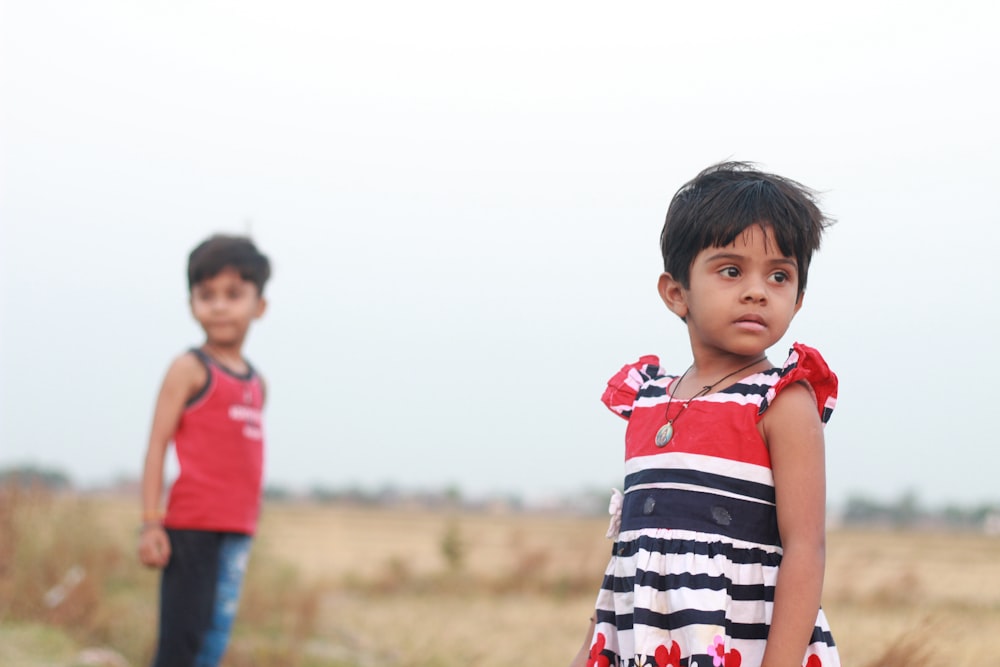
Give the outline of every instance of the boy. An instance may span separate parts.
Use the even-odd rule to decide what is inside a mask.
[[[171,363],[159,393],[151,428],[142,481],[143,518],[138,550],[142,564],[163,570],[161,579],[159,636],[154,667],[217,666],[225,650],[236,609],[250,545],[260,510],[263,460],[262,410],[265,396],[265,383],[241,353],[250,324],[263,315],[266,305],[262,290],[270,275],[270,263],[247,237],[215,235],[198,245],[189,255],[188,274],[191,313],[205,332],[205,343],[180,355]],[[160,511],[165,453],[173,441],[181,472],[171,488],[165,515]]]

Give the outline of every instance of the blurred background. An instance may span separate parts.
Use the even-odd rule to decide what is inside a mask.
[[[990,471],[1000,466],[989,385],[999,372],[996,256],[1000,234],[994,197],[998,172],[997,7],[979,2],[706,3],[466,2],[161,1],[0,2],[0,472],[32,472],[66,490],[134,492],[159,383],[171,359],[202,338],[187,309],[186,257],[195,244],[214,232],[249,233],[274,263],[268,314],[252,329],[245,353],[269,380],[267,485],[270,498],[395,498],[482,506],[598,512],[621,475],[623,424],[598,403],[607,377],[642,354],[658,354],[671,371],[691,363],[686,332],[656,296],[659,228],[673,192],[705,166],[726,159],[748,160],[817,189],[834,224],[812,266],[805,306],[769,358],[780,364],[792,340],[818,347],[841,378],[840,402],[827,431],[829,501],[834,518],[986,528],[1000,498]]]
[[[995,190],[1000,108],[991,80],[1000,62],[992,31],[999,10],[976,3],[843,3],[825,9],[787,2],[713,4],[518,2],[487,6],[458,2],[31,2],[0,4],[0,179],[0,466],[31,464],[59,468],[86,487],[137,474],[159,381],[172,358],[202,338],[187,309],[186,253],[211,232],[250,233],[275,264],[268,315],[251,332],[246,353],[270,380],[268,484],[293,490],[327,487],[427,489],[449,486],[473,497],[503,493],[538,502],[619,481],[622,425],[597,402],[607,377],[642,354],[659,354],[669,369],[684,369],[691,360],[685,331],[656,296],[659,231],[671,194],[703,167],[724,159],[750,160],[816,188],[835,224],[812,268],[805,307],[770,358],[780,364],[792,339],[820,348],[842,380],[840,404],[828,430],[830,502],[843,503],[854,493],[889,500],[911,491],[929,503],[973,503],[997,497],[991,477],[970,472],[998,466],[987,381],[999,372]]]

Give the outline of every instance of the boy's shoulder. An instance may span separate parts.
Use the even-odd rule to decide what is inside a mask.
[[[198,351],[194,348],[189,348],[180,353],[171,361],[170,368],[172,369],[176,368],[183,371],[193,371],[198,369],[205,370],[205,363],[199,356]]]
[[[194,395],[208,380],[208,368],[193,349],[188,349],[176,356],[171,362],[167,370],[164,383],[175,387],[189,397]]]

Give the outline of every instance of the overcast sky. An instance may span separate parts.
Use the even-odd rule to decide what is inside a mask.
[[[818,347],[841,378],[840,402],[826,431],[830,501],[858,494],[889,500],[911,490],[927,503],[1000,501],[993,473],[1000,465],[992,382],[1000,374],[997,257],[1000,240],[997,7],[980,1],[871,3],[731,2],[286,2],[0,0],[0,467],[29,463],[62,469],[83,485],[139,474],[156,393],[170,359],[202,339],[186,308],[185,261],[190,248],[212,232],[250,232],[274,264],[267,317],[252,329],[245,353],[269,380],[267,482],[273,485],[432,489],[455,484],[469,497],[505,491],[536,499],[621,483],[624,423],[598,403],[606,380],[623,364],[651,352],[678,373],[692,361],[685,331],[656,296],[659,230],[672,193],[702,168],[725,158],[748,160],[821,190],[825,209],[837,219],[811,269],[805,306],[769,358],[780,364],[793,339]]]

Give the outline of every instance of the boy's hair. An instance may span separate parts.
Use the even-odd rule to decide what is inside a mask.
[[[660,239],[665,270],[686,289],[690,286],[690,269],[697,254],[707,247],[726,247],[748,228],[759,224],[770,229],[783,256],[796,258],[799,274],[798,289],[800,296],[805,289],[811,256],[819,247],[823,230],[833,222],[818,209],[816,192],[795,181],[757,170],[752,162],[723,162],[707,168],[679,189],[669,205]]]
[[[267,257],[260,252],[248,237],[217,234],[208,238],[192,250],[189,256],[188,269],[189,292],[199,282],[214,277],[226,268],[232,268],[239,272],[242,279],[254,283],[260,296],[263,292],[264,287],[271,274],[270,263]]]

